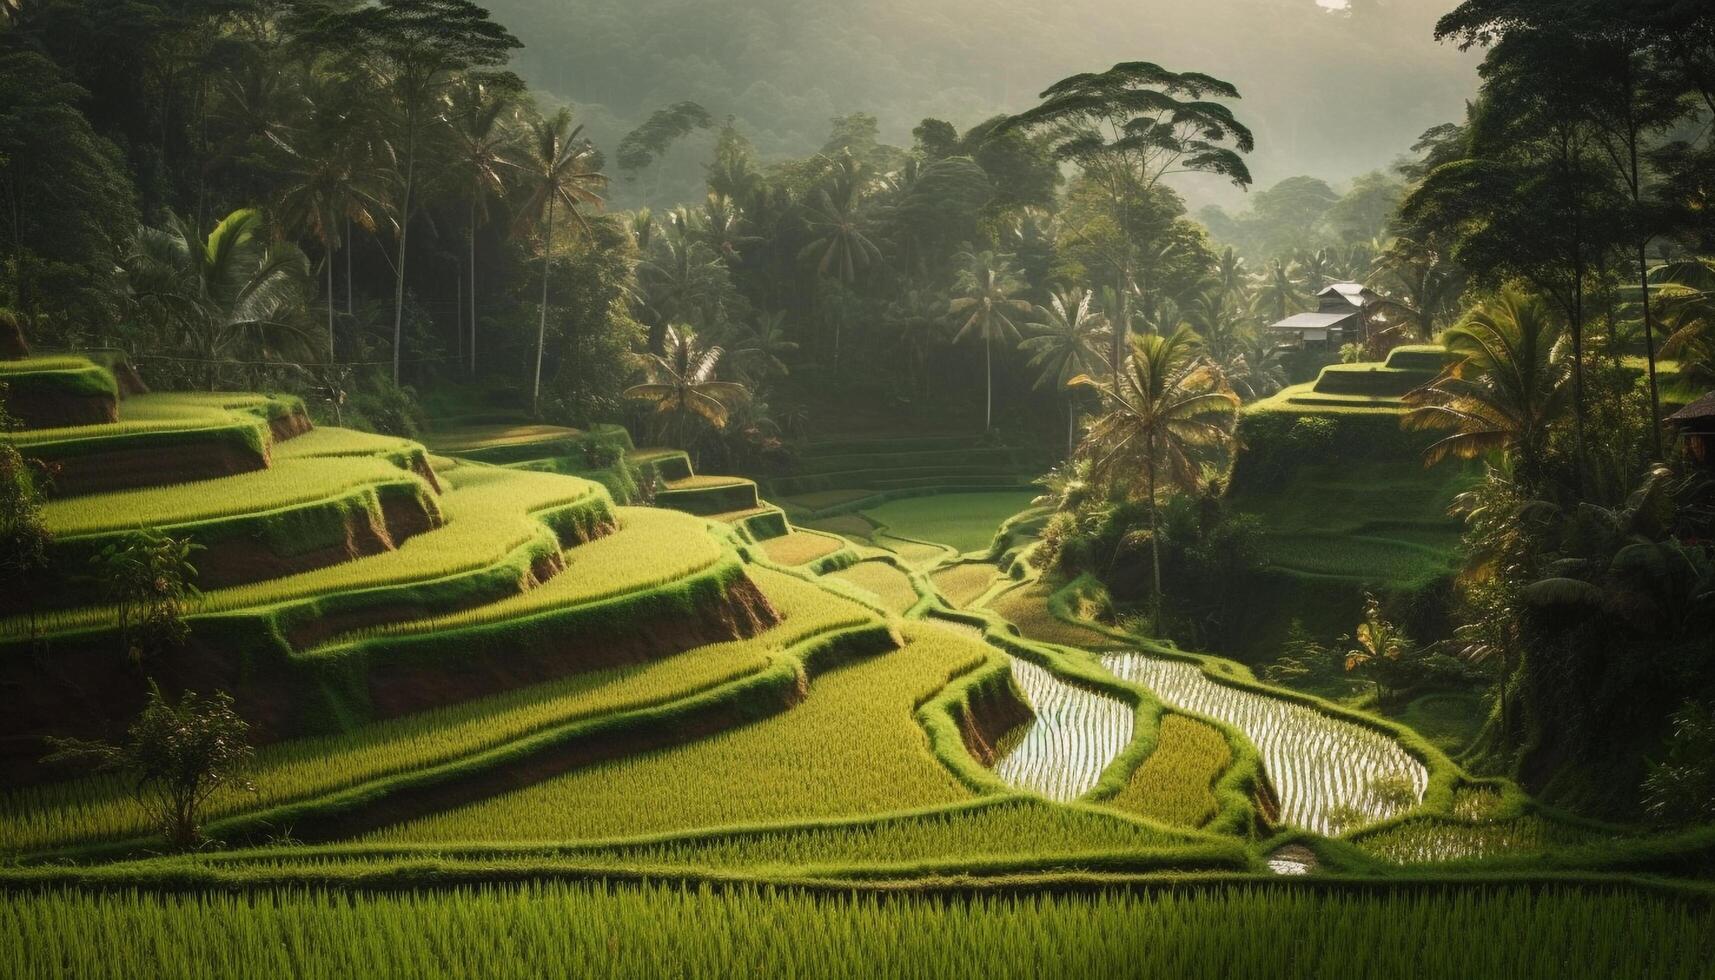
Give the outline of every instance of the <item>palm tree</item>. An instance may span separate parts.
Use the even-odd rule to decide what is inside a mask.
[[[207,366],[207,379],[211,390],[216,386],[218,362],[234,354],[263,359],[308,355],[314,345],[301,322],[310,267],[304,254],[292,243],[268,243],[260,211],[244,208],[225,217],[203,241],[189,222],[169,213],[162,228],[139,227],[124,262],[131,298],[189,347]]]
[[[651,324],[647,348],[654,353],[664,352],[665,332],[669,324],[679,322],[705,329],[717,325],[724,316],[724,309],[731,283],[726,264],[715,250],[692,234],[679,221],[669,221],[662,230],[650,236],[652,243],[638,267],[638,284],[644,319]]]
[[[1668,333],[1659,350],[1661,356],[1679,360],[1680,385],[1699,390],[1715,384],[1715,259],[1694,259],[1666,264],[1656,272],[1661,300],[1660,315]]]
[[[1281,347],[1264,331],[1251,331],[1246,336],[1241,347],[1231,361],[1219,364],[1233,389],[1247,402],[1266,398],[1287,386],[1288,378]]]
[[[1250,275],[1244,258],[1236,253],[1235,249],[1229,246],[1217,258],[1212,277],[1216,288],[1223,294],[1230,297],[1243,297],[1249,286]]]
[[[1449,430],[1453,432],[1424,451],[1428,465],[1450,458],[1476,459],[1492,452],[1504,452],[1514,459],[1521,483],[1528,489],[1538,488],[1551,428],[1566,412],[1569,366],[1562,350],[1563,329],[1547,303],[1540,297],[1510,287],[1476,309],[1444,334],[1444,344],[1457,358],[1435,381],[1405,396],[1411,410],[1402,421],[1405,428],[1415,430]]]
[[[1068,420],[1067,453],[1069,458],[1076,449],[1076,392],[1069,388],[1070,382],[1077,376],[1101,373],[1107,367],[1102,353],[1109,333],[1104,315],[1092,309],[1092,295],[1082,290],[1053,293],[1047,306],[1035,307],[1038,319],[1029,324],[1039,332],[1020,343],[1020,349],[1033,355],[1027,366],[1042,369],[1034,387],[1039,388],[1051,385],[1066,392]]]
[[[511,116],[516,108],[510,93],[494,90],[479,81],[470,81],[448,94],[449,127],[456,146],[458,164],[468,197],[467,240],[469,339],[469,369],[473,377],[477,369],[477,276],[475,239],[478,226],[489,221],[489,202],[506,196],[508,160],[517,153]]]
[[[1259,309],[1266,310],[1274,323],[1286,319],[1290,312],[1304,304],[1305,296],[1298,284],[1298,278],[1291,264],[1286,259],[1276,259],[1268,265],[1254,299]]]
[[[849,284],[856,280],[858,273],[882,259],[880,249],[868,236],[858,213],[861,183],[855,179],[839,179],[831,192],[826,186],[817,190],[815,206],[804,206],[806,224],[813,237],[800,251],[799,259],[814,262],[818,276]],[[833,361],[837,371],[840,348],[840,322],[835,320]]]
[[[1079,452],[1091,461],[1091,478],[1100,485],[1146,500],[1149,512],[1155,600],[1155,630],[1159,634],[1162,599],[1160,560],[1160,495],[1164,490],[1195,491],[1202,483],[1202,464],[1207,453],[1230,446],[1239,402],[1217,367],[1201,354],[1195,333],[1183,327],[1170,334],[1133,335],[1119,385],[1095,381],[1086,375],[1072,380],[1074,385],[1096,388],[1103,397],[1107,413],[1093,423]]]
[[[325,276],[327,347],[329,361],[336,357],[334,255],[345,243],[345,236],[352,224],[373,233],[377,226],[375,216],[382,209],[377,187],[378,176],[359,166],[350,146],[326,145],[302,153],[271,131],[268,138],[286,159],[276,206],[282,221],[298,233],[315,239],[322,247]]]
[[[731,411],[730,405],[749,397],[749,391],[744,385],[714,379],[724,351],[718,346],[702,346],[688,328],[669,326],[666,331],[665,355],[651,353],[644,355],[647,382],[627,388],[623,394],[628,398],[651,403],[658,415],[671,419],[678,431],[678,442],[681,447],[688,447],[687,426],[692,419],[700,418],[716,429],[725,428]]]
[[[523,197],[518,206],[518,227],[522,232],[542,227],[542,285],[532,399],[532,412],[538,408],[548,302],[548,288],[556,206],[563,204],[582,230],[588,233],[588,224],[578,206],[582,204],[600,207],[603,202],[595,190],[605,185],[606,177],[596,168],[600,155],[591,142],[581,136],[583,126],[573,126],[570,110],[562,108],[549,118],[531,120],[526,151],[508,162],[524,177]]]
[[[1197,332],[1208,354],[1216,363],[1227,364],[1240,355],[1251,332],[1248,318],[1230,299],[1231,295],[1218,287],[1210,289],[1194,298],[1184,313],[1185,322]]]
[[[1328,248],[1301,252],[1295,263],[1298,275],[1298,283],[1307,293],[1315,294],[1337,278],[1340,261],[1334,251]]]
[[[902,301],[895,301],[888,309],[887,324],[896,334],[899,341],[910,354],[911,363],[923,396],[927,398],[929,387],[929,352],[931,348],[947,341],[949,302],[948,296],[927,290],[913,289],[908,291]]]
[[[1416,336],[1425,341],[1432,340],[1441,325],[1454,310],[1467,282],[1466,276],[1456,264],[1446,260],[1441,253],[1412,239],[1401,236],[1391,241],[1372,261],[1367,281],[1385,295],[1380,315],[1395,314],[1413,327]]]
[[[1005,259],[986,251],[976,254],[962,253],[960,258],[967,265],[960,278],[962,295],[953,299],[949,305],[949,313],[956,320],[963,320],[952,342],[957,343],[972,335],[980,336],[984,342],[986,387],[985,432],[992,430],[992,347],[995,339],[1016,346],[1021,339],[1014,317],[1031,312],[1031,303],[1015,297],[1022,287]]]
[[[786,375],[790,373],[782,357],[797,350],[798,345],[786,338],[785,322],[786,314],[782,311],[759,314],[754,325],[742,326],[734,331],[727,346],[730,360],[738,364],[741,374],[753,388],[770,375]]]

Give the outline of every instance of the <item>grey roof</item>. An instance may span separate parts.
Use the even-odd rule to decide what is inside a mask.
[[[1318,298],[1340,298],[1352,306],[1360,308],[1377,301],[1382,297],[1361,284],[1353,282],[1341,282],[1330,284],[1316,294]]]
[[[1687,405],[1672,415],[1668,417],[1668,421],[1687,422],[1715,418],[1715,391],[1711,391]]]
[[[1269,329],[1285,330],[1332,329],[1356,320],[1358,314],[1355,310],[1350,313],[1328,313],[1314,312],[1297,314],[1270,325]]]

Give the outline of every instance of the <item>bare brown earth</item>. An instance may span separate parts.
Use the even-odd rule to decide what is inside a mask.
[[[545,681],[561,676],[657,660],[699,646],[754,636],[778,622],[781,616],[755,584],[741,573],[717,594],[699,595],[689,608],[675,600],[658,603],[659,609],[641,609],[618,616],[588,617],[563,630],[519,631],[510,649],[493,656],[462,657],[455,662],[427,663],[394,662],[368,671],[368,694],[374,718],[399,716]],[[647,597],[629,601],[648,603]]]
[[[155,448],[120,449],[50,460],[52,495],[63,497],[159,485],[165,482],[191,482],[224,477],[266,468],[269,464],[269,456],[228,440]]]
[[[7,411],[21,422],[25,429],[55,428],[112,423],[117,421],[117,400],[110,394],[76,394],[20,388],[9,393],[6,404]]]
[[[1010,733],[1033,720],[1035,716],[1030,706],[1018,697],[1009,683],[986,684],[971,694],[966,708],[955,713],[965,747],[972,757],[984,766],[992,766],[998,757],[998,750]]]

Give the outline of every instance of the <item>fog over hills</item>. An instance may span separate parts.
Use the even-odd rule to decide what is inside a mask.
[[[527,44],[515,63],[531,84],[576,104],[592,135],[610,154],[621,136],[658,107],[690,98],[720,119],[732,115],[767,160],[814,152],[826,138],[830,116],[861,111],[877,115],[884,139],[909,146],[911,128],[927,115],[945,119],[962,128],[998,112],[1023,109],[1041,88],[1070,73],[1105,68],[1119,60],[1152,60],[1175,70],[1198,70],[1233,81],[1245,96],[1237,111],[1258,137],[1252,166],[1259,188],[1300,172],[1338,183],[1391,162],[1428,126],[1457,117],[1476,86],[1476,55],[1432,40],[1432,24],[1449,6],[1448,0],[1351,0],[1351,7],[1328,9],[1343,0],[1133,0],[1067,0],[1057,3],[1000,0],[493,0],[492,12]],[[695,190],[710,138],[700,133],[674,149],[658,172],[612,188],[615,204],[677,201]],[[1236,203],[1229,187],[1183,186],[1193,207],[1206,202]]]

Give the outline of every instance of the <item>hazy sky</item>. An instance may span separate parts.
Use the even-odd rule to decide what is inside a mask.
[[[1251,165],[1261,188],[1293,174],[1310,173],[1336,184],[1394,161],[1428,126],[1462,117],[1464,101],[1475,92],[1477,55],[1432,40],[1432,26],[1457,0],[489,0],[495,14],[527,44],[516,63],[536,86],[576,104],[593,137],[610,152],[620,136],[656,108],[685,98],[702,102],[717,118],[732,115],[766,159],[815,152],[833,115],[865,110],[878,116],[885,139],[909,146],[911,127],[928,115],[965,127],[996,113],[1021,111],[1048,84],[1073,72],[1101,70],[1121,60],[1151,60],[1176,70],[1198,70],[1233,81],[1245,96],[1234,109],[1258,136]],[[703,135],[686,141],[657,173],[621,192],[621,198],[670,197],[694,190],[709,143]],[[1192,206],[1214,200],[1243,205],[1228,189],[1186,187]]]

